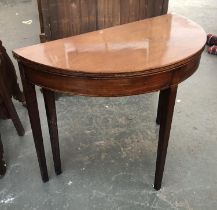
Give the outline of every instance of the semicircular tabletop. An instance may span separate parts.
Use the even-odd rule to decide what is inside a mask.
[[[14,50],[14,55],[16,58],[49,67],[72,74],[73,72],[92,73],[117,73],[148,72],[180,62],[182,62],[194,55],[202,49],[206,41],[206,33],[199,25],[188,19],[175,14],[169,14],[131,23],[71,37],[32,46]]]

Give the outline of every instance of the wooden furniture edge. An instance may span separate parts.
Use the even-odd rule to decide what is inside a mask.
[[[39,71],[35,66],[33,67],[27,65],[21,61],[19,61],[19,65],[23,72],[25,73],[26,77],[31,83],[39,86],[53,91],[76,95],[90,96],[101,97],[117,97],[122,96],[137,95],[160,90],[165,89],[172,85],[177,85],[192,75],[197,69],[200,63],[201,51],[190,59],[187,60],[188,62],[181,65],[177,65],[169,66],[166,70],[148,74],[143,74],[141,73],[136,75],[132,74],[118,74],[120,75],[110,74],[109,76],[99,75],[101,76],[78,75],[80,76],[74,75],[58,74],[47,71]]]
[[[100,73],[102,72],[96,73],[90,73],[83,71],[72,71],[59,68],[55,67],[49,66],[32,61],[20,56],[13,51],[13,55],[15,59],[19,62],[21,62],[27,67],[37,71],[44,72],[56,75],[62,76],[73,77],[77,77],[98,78],[102,79],[105,78],[105,79],[110,78],[132,77],[147,75],[157,74],[162,72],[171,71],[180,67],[184,66],[193,60],[200,58],[201,55],[205,47],[204,45],[200,50],[191,56],[187,58],[176,63],[175,63],[160,67],[155,67],[157,68],[147,70],[131,72],[115,73]]]

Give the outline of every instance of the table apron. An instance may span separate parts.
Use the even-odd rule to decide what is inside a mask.
[[[79,95],[89,96],[108,97],[122,96],[135,95],[159,90],[165,88],[169,86],[171,82],[173,74],[172,72],[168,72],[160,74],[127,78],[108,78],[104,79],[98,78],[89,78],[66,76],[57,75],[46,72],[39,72],[28,70],[26,73],[26,78],[28,78],[28,81],[34,84],[44,88],[59,92],[69,93]]]
[[[52,73],[48,71],[37,70],[32,67],[26,66],[25,64],[23,65],[25,74],[25,78],[31,83],[47,89],[54,90],[52,91],[67,93],[75,95],[93,96],[104,97],[126,96],[135,95],[156,91],[168,88],[169,86],[176,85],[183,81],[192,75],[197,69],[199,65],[200,57],[195,59],[191,60],[186,64],[178,67],[174,66],[169,70],[158,73],[146,75],[127,76],[109,77],[99,77],[77,76],[61,74]]]

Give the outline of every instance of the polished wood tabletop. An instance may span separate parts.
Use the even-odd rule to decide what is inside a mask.
[[[42,134],[36,94],[35,89],[35,85],[42,87],[48,123],[55,170],[56,174],[62,173],[60,154],[56,111],[55,104],[55,92],[63,92],[71,94],[100,97],[123,96],[141,94],[149,92],[160,91],[156,122],[160,125],[155,176],[154,187],[158,191],[161,187],[172,120],[178,85],[193,74],[198,68],[206,40],[206,33],[199,25],[184,17],[173,14],[170,14],[161,16],[93,32],[14,50],[14,55],[18,62],[22,80],[31,125],[42,178],[44,182],[49,180],[48,175]]]
[[[200,26],[186,18],[178,15],[170,14],[131,23],[106,29],[88,33],[72,37],[49,42],[19,49],[14,51],[15,57],[37,64],[44,65],[49,69],[53,71],[59,71],[73,74],[78,72],[83,73],[116,73],[132,73],[137,72],[148,73],[161,70],[160,68],[181,62],[187,58],[192,56],[203,48],[206,39],[206,35],[204,31]]]

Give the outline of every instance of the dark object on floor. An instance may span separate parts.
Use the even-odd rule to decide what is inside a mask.
[[[208,53],[210,54],[217,55],[217,46],[212,46],[208,48]]]
[[[14,67],[5,49],[2,45],[2,43],[0,40],[0,118],[7,119],[12,119],[14,125],[17,131],[18,135],[22,136],[23,134],[24,136],[24,130],[16,111],[12,101],[12,96],[16,99],[22,102],[25,102],[24,97],[22,92],[21,92],[19,87],[17,83],[17,79]]]
[[[5,48],[2,46],[2,42],[0,40],[0,118],[7,119],[12,119],[14,125],[17,131],[18,135],[22,136],[23,134],[24,136],[24,130],[16,111],[11,98],[12,96],[23,103],[25,100],[22,92],[21,92],[17,82],[17,78],[13,64],[8,55]]]
[[[7,92],[7,94],[10,98],[12,97],[17,100],[25,104],[25,98],[18,85],[17,80],[16,72],[13,64],[5,49],[2,44],[1,39],[0,42],[0,57],[1,61],[0,66],[0,70],[1,82],[4,86]],[[3,96],[1,93],[0,98],[0,118],[5,119],[11,118],[5,105]]]
[[[21,92],[19,87],[17,83],[17,79],[15,71],[13,64],[8,55],[5,48],[2,46],[2,42],[0,40],[0,118],[5,119],[11,119],[16,129],[19,136],[23,136],[25,132],[18,115],[15,109],[14,105],[12,101],[12,96],[16,99],[23,103],[25,102],[25,99],[23,93]],[[6,171],[6,165],[3,159],[3,146],[0,138],[0,175],[4,175]]]
[[[205,43],[209,46],[217,45],[217,35],[209,34],[207,36],[207,43]]]
[[[1,138],[1,134],[0,137],[0,176],[3,176],[6,172],[6,164],[3,158],[3,154],[4,152],[2,143]]]

